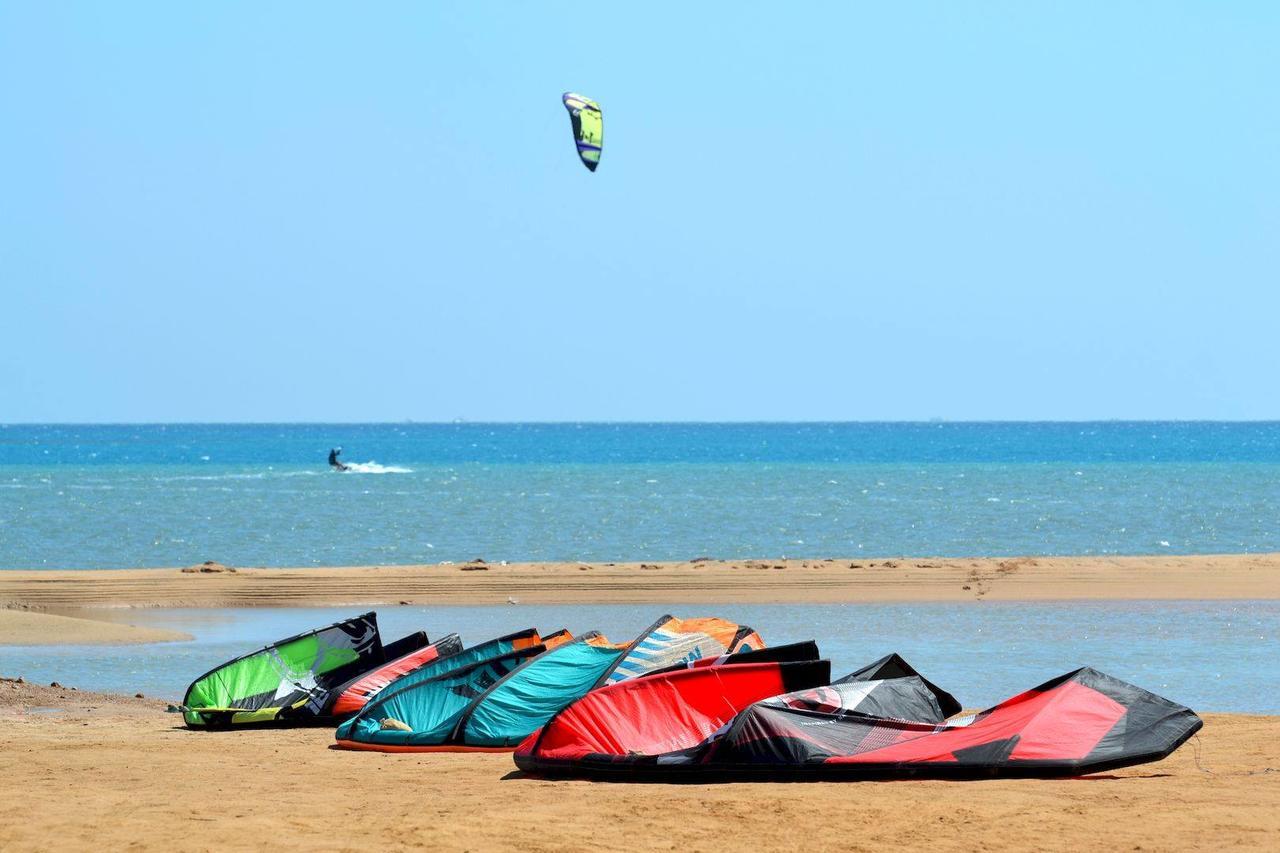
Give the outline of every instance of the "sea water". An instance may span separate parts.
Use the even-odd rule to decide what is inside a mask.
[[[1130,602],[813,605],[688,605],[673,609],[676,615],[717,614],[755,627],[770,644],[815,638],[837,677],[891,652],[898,652],[926,676],[953,692],[968,707],[985,707],[1070,670],[1088,665],[1200,710],[1280,714],[1277,661],[1280,636],[1280,601]],[[284,637],[355,615],[361,608],[211,609],[117,611],[115,617],[136,624],[177,629],[195,635],[194,641],[122,647],[62,646],[26,648],[0,646],[0,673],[43,683],[55,680],[81,688],[134,693],[180,701],[188,683],[217,664]],[[660,607],[635,605],[508,605],[496,606],[378,608],[378,620],[385,641],[422,629],[435,639],[456,631],[468,645],[529,626],[549,632],[564,626],[577,633],[596,628],[616,642],[631,638],[664,612]]]
[[[0,426],[0,568],[101,568],[176,566],[211,560],[242,566],[309,566],[486,560],[678,560],[696,557],[942,556],[1260,552],[1280,550],[1280,423],[1103,423],[605,424],[509,424]],[[330,472],[326,453],[339,445],[354,471]]]

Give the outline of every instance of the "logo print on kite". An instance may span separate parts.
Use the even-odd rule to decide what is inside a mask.
[[[593,172],[597,169],[601,157],[603,142],[603,124],[601,107],[596,102],[581,95],[569,92],[562,95],[562,101],[569,114],[578,154],[584,166]]]

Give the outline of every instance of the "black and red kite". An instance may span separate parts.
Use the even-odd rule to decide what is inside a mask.
[[[946,721],[960,707],[954,698],[919,675],[895,654],[828,685],[821,662],[778,662],[692,668],[614,684],[591,692],[560,712],[519,747],[514,758],[522,769],[543,774],[626,779],[704,780],[714,778],[969,778],[1077,776],[1162,759],[1199,730],[1203,722],[1187,708],[1092,669],[1072,671],[966,719]]]

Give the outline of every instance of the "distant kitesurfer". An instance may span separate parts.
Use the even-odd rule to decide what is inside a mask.
[[[337,457],[342,452],[340,447],[329,450],[328,461],[329,465],[334,469],[338,471],[345,471],[349,470],[349,466],[339,461]]]

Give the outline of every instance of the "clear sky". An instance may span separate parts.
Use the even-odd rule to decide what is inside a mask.
[[[1280,418],[1280,3],[596,3],[0,3],[0,421],[574,420]],[[578,164],[560,94],[571,89],[595,98],[605,109],[605,152],[595,175]]]

